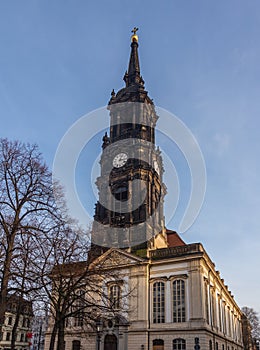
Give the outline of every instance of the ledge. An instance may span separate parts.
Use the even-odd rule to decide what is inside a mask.
[[[182,246],[173,247],[158,249],[150,251],[150,256],[152,260],[159,260],[173,257],[177,257],[186,255],[190,255],[204,252],[202,245],[199,243],[192,243],[194,244],[190,244]]]

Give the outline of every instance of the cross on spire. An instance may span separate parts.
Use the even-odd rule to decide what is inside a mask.
[[[136,27],[135,26],[131,32],[135,35],[136,35],[136,32],[140,29]]]

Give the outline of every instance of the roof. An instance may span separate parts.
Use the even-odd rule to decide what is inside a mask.
[[[19,304],[20,308],[21,306],[21,314],[27,314],[32,316],[33,314],[32,305],[32,301],[26,299],[22,297],[15,294],[10,294],[7,296],[6,311],[15,313]]]
[[[170,247],[185,246],[186,244],[178,234],[176,231],[174,231],[166,229],[167,238],[168,246]]]

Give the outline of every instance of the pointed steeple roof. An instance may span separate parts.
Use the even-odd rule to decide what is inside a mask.
[[[140,75],[140,69],[138,53],[138,37],[135,32],[139,29],[135,27],[132,31],[134,33],[131,38],[131,51],[128,69],[124,77],[124,80],[126,84],[126,86],[135,85],[143,86],[144,82],[141,76]]]
[[[140,67],[138,53],[138,37],[136,33],[138,29],[135,27],[132,31],[133,35],[131,37],[131,50],[129,62],[128,69],[125,74],[123,79],[125,82],[125,87],[119,91],[115,94],[114,89],[111,94],[111,98],[109,102],[109,105],[116,103],[125,102],[143,102],[145,101],[151,104],[153,104],[152,100],[148,96],[147,91],[144,90],[144,81],[140,73]]]

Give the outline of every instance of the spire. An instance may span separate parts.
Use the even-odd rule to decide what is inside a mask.
[[[138,54],[138,37],[136,33],[138,29],[138,28],[134,27],[132,31],[133,35],[131,37],[131,51],[128,69],[129,70],[125,73],[124,80],[126,84],[126,87],[135,85],[139,86],[139,87],[144,85],[144,82],[140,74],[140,68]]]
[[[118,103],[131,102],[143,102],[145,101],[150,104],[153,104],[153,101],[149,98],[148,93],[145,89],[144,85],[144,81],[140,73],[140,69],[138,53],[138,37],[136,33],[138,28],[134,27],[132,31],[131,42],[131,50],[129,62],[128,69],[125,73],[123,80],[125,81],[125,87],[119,90],[116,94],[114,89],[111,94],[111,97],[108,103],[110,105]]]

